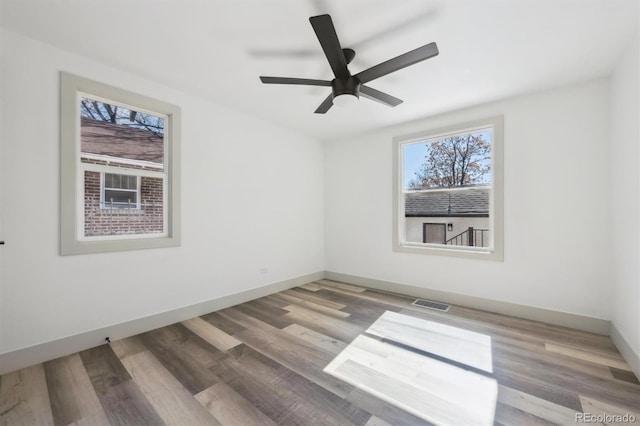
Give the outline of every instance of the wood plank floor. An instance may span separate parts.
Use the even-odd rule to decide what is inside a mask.
[[[275,425],[420,425],[429,423],[322,370],[359,336],[376,337],[364,332],[387,310],[440,324],[490,337],[491,364],[489,375],[499,383],[494,424],[505,425],[576,424],[576,413],[633,415],[640,424],[640,384],[608,337],[556,326],[455,306],[445,314],[411,305],[413,298],[326,280],[322,280],[179,323],[0,376],[0,425],[7,425]]]

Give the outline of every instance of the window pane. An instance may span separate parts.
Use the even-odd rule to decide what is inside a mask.
[[[136,190],[137,188],[137,177],[135,176],[125,176],[126,179],[122,179],[126,181],[127,182],[123,182],[123,184],[122,188],[130,189],[132,190]]]
[[[491,128],[473,133],[456,135],[403,145],[403,189],[408,190],[413,190],[491,185],[492,179],[491,167],[492,159],[492,133]]]
[[[433,244],[463,247],[491,247],[490,212],[490,201],[492,186],[492,129],[488,129],[426,140],[402,145],[404,214],[404,225],[405,241],[411,243]]]
[[[491,247],[490,226],[490,188],[481,188],[465,190],[430,191],[412,191],[404,194],[405,214],[405,238],[407,242],[415,243],[438,244],[453,246]]]
[[[124,189],[137,190],[137,176],[125,175],[113,174],[105,173],[105,188]]]
[[[85,236],[99,236],[141,234],[159,234],[164,232],[164,179],[143,176],[123,175],[108,173],[104,173],[105,187],[102,197],[104,201],[101,206],[100,181],[100,172],[85,171],[85,219],[84,232]],[[140,179],[140,191],[138,191],[137,179]],[[108,188],[107,184],[112,184],[114,188]]]
[[[105,205],[122,205],[122,207],[136,207],[137,199],[137,193],[128,191],[105,190]]]
[[[165,121],[162,117],[130,109],[89,98],[84,97],[80,98],[81,145],[82,162],[124,167],[143,167],[161,171],[164,167],[164,143]]]

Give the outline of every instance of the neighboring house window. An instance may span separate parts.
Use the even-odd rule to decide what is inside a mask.
[[[127,175],[108,173],[103,173],[102,175],[101,208],[136,209],[140,209],[139,196],[140,189],[138,176],[132,175]]]
[[[497,260],[503,260],[503,226],[502,222],[503,196],[503,166],[502,162],[503,130],[502,117],[498,117],[394,139],[394,249],[398,251]]]
[[[179,175],[178,171],[180,111],[179,107],[61,72],[61,254],[73,254],[175,246],[179,244]]]

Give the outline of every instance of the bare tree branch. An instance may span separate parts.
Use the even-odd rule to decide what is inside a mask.
[[[444,138],[427,143],[428,152],[423,163],[415,173],[415,177],[409,182],[410,189],[422,189],[442,187],[458,187],[472,185],[484,181],[485,176],[491,171],[491,165],[487,160],[491,160],[491,144],[483,139],[482,134],[478,133]]]

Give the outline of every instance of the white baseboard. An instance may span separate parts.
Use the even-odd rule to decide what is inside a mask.
[[[635,374],[640,380],[640,356],[631,346],[628,342],[626,338],[621,334],[614,322],[611,325],[611,332],[610,336],[613,342],[625,360],[629,365]]]
[[[340,273],[325,271],[325,279],[339,281],[385,291],[434,300],[467,307],[511,316],[563,326],[605,335],[610,335],[610,321],[601,319],[518,304],[477,297],[408,285]]]
[[[0,354],[0,374],[6,373],[80,351],[103,344],[105,337],[109,336],[112,341],[118,340],[222,309],[294,287],[324,278],[324,271],[315,273],[247,290],[188,306],[106,327],[55,340],[32,346]]]

